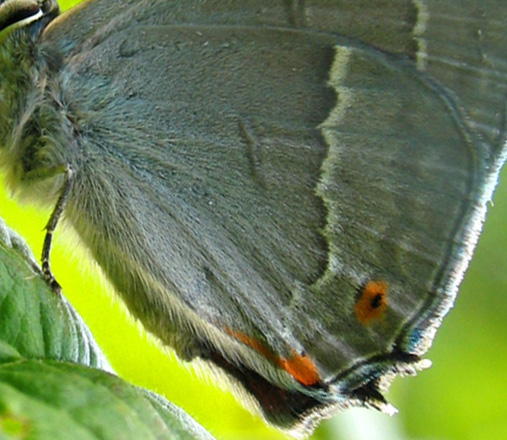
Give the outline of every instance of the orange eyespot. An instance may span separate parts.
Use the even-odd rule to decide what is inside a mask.
[[[362,290],[359,298],[355,305],[354,311],[356,317],[360,323],[367,326],[380,319],[384,314],[387,307],[387,303],[388,283],[383,281],[369,281]]]
[[[239,341],[252,348],[268,360],[289,373],[292,377],[303,385],[308,386],[316,385],[321,379],[316,365],[312,362],[310,358],[304,355],[300,355],[294,351],[292,356],[288,358],[284,358],[277,355],[264,345],[258,340],[238,331],[233,331],[230,329],[226,329],[227,333]]]

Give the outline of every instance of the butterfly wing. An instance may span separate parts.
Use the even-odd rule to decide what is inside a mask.
[[[355,404],[384,405],[378,389],[380,379],[417,364],[453,298],[476,241],[483,216],[505,154],[506,38],[502,8],[495,2],[372,1],[118,2],[95,0],[54,21],[44,33],[41,53],[55,62],[48,89],[57,99],[69,125],[70,143],[60,155],[77,170],[66,214],[132,311],[151,332],[189,359],[200,356],[227,371],[252,395],[268,420],[286,427],[328,412],[328,407]]]

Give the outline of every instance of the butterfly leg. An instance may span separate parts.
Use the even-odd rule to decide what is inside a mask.
[[[46,227],[45,226],[46,233],[43,245],[41,261],[42,263],[42,271],[45,279],[55,293],[61,293],[61,287],[55,278],[51,270],[50,263],[50,254],[53,235],[59,220],[64,210],[70,191],[73,178],[73,171],[71,166],[68,164],[64,166],[65,179],[60,196],[59,197]]]

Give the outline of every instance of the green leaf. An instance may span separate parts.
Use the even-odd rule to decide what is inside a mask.
[[[2,222],[0,245],[0,362],[9,361],[17,357],[49,359],[81,363],[88,366],[111,370],[104,356],[101,352],[88,329],[72,307],[62,296],[54,293],[45,282],[28,248],[17,234],[6,228]]]
[[[183,411],[160,396],[132,385],[115,376],[87,327],[64,297],[53,292],[43,279],[32,255],[22,240],[0,221],[0,439],[12,440],[25,439],[42,440],[143,439],[193,439],[212,440],[211,436]]]
[[[135,387],[115,376],[100,370],[81,365],[50,360],[36,360],[30,359],[0,365],[0,438],[14,428],[17,432],[17,437],[10,434],[12,438],[46,440],[145,439],[212,439],[188,415],[162,399],[158,400],[146,391]]]

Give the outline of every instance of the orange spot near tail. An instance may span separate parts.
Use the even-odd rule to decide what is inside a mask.
[[[295,353],[293,355],[290,359],[280,358],[279,361],[280,366],[293,376],[297,381],[306,386],[310,386],[315,385],[320,382],[321,379],[316,365],[306,356]]]
[[[383,316],[387,307],[387,303],[388,283],[383,281],[369,281],[361,292],[361,296],[355,305],[355,314],[358,321],[364,325],[369,325]]]
[[[292,377],[303,385],[308,386],[316,385],[321,379],[316,365],[306,356],[293,352],[293,355],[289,358],[284,358],[277,355],[264,345],[258,340],[241,332],[225,329],[232,337],[252,348],[268,360],[289,373]]]

